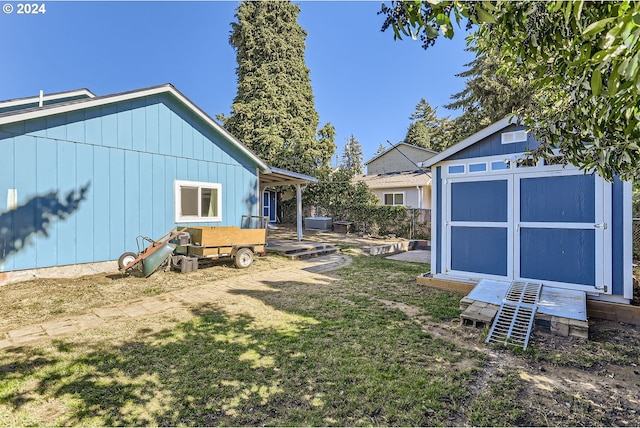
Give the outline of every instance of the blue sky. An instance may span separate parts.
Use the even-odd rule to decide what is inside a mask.
[[[167,83],[171,83],[212,117],[219,113],[228,114],[236,92],[235,53],[227,41],[238,3],[222,1],[176,2],[45,2],[46,13],[35,15],[17,14],[18,2],[2,0],[2,4],[12,4],[12,14],[0,13],[0,100],[37,95],[41,88],[46,93],[87,88],[99,96]],[[380,144],[395,143],[403,139],[416,104],[424,97],[434,108],[448,103],[451,95],[464,88],[464,79],[455,77],[473,57],[465,48],[462,31],[452,40],[443,39],[427,51],[422,49],[419,42],[408,39],[394,42],[392,32],[380,32],[383,17],[376,14],[381,2],[319,2],[301,1],[299,23],[307,32],[306,62],[309,69],[320,125],[330,121],[337,130],[338,157],[348,137],[353,134],[363,147],[365,162],[372,157]],[[439,107],[438,115],[458,114]]]

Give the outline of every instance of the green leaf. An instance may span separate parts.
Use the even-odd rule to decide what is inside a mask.
[[[428,38],[429,38],[433,39],[438,37],[439,35],[439,33],[437,29],[429,25],[425,27],[425,32]]]
[[[591,24],[583,31],[582,35],[586,37],[597,34],[598,33],[602,31],[606,26],[608,24],[615,21],[617,19],[615,18],[608,18],[598,21],[597,21]]]
[[[481,23],[495,23],[496,21],[494,17],[488,12],[481,8],[479,3],[477,3],[475,7],[475,10],[477,14],[478,18]]]
[[[584,5],[584,1],[581,0],[581,1],[576,2],[578,7],[574,8],[574,14],[575,18],[579,21],[581,17],[582,10]]]
[[[632,21],[635,25],[640,26],[640,12],[634,12],[632,16]]]
[[[564,13],[565,23],[568,23],[571,16],[572,9],[573,5],[573,2],[571,1],[567,1],[565,7]]]

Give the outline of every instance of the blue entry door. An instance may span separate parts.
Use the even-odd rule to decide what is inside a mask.
[[[446,247],[444,264],[446,273],[458,276],[477,277],[479,273],[484,278],[509,279],[513,277],[513,235],[512,230],[513,216],[511,207],[513,180],[511,174],[480,179],[472,178],[448,179],[445,184],[446,211],[445,218],[445,236],[443,241]]]
[[[611,294],[611,287],[605,287],[607,279],[611,277],[610,268],[605,262],[606,253],[605,244],[609,214],[606,209],[612,205],[609,188],[600,177],[577,172],[573,174],[544,175],[524,174],[516,176],[514,186],[515,196],[515,279],[542,281],[546,285]]]
[[[269,222],[273,223],[277,222],[276,195],[276,192],[271,190],[265,190],[263,193],[263,216],[267,217]]]

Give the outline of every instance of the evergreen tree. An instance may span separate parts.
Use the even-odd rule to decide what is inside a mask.
[[[386,147],[381,143],[379,143],[378,147],[375,153],[375,156],[377,156],[385,152],[386,151]]]
[[[437,151],[440,151],[447,147],[450,143],[447,138],[447,128],[450,121],[448,116],[441,119],[437,117],[437,108],[433,109],[427,101],[423,98],[416,106],[416,110],[410,117],[411,121],[404,141],[409,144]]]
[[[344,148],[341,163],[341,168],[348,173],[351,177],[362,174],[363,168],[363,152],[360,144],[352,134],[347,140],[347,142]]]
[[[499,72],[500,64],[496,56],[486,53],[479,53],[475,44],[466,49],[476,53],[476,57],[472,62],[465,65],[468,69],[456,76],[466,79],[466,85],[463,90],[451,96],[452,102],[444,107],[451,110],[462,110],[462,114],[453,121],[450,131],[450,137],[457,142],[510,114],[515,114],[531,102],[531,88],[528,80],[521,77],[508,77],[504,74]]]
[[[320,140],[316,140],[319,118],[315,108],[309,73],[304,61],[306,31],[297,23],[299,7],[287,1],[243,1],[236,10],[237,22],[232,23],[232,29],[229,41],[236,51],[238,87],[229,118],[222,118],[227,129],[270,165],[311,175],[317,167],[328,163],[335,149],[332,139],[336,132],[329,132],[328,124],[319,132]]]

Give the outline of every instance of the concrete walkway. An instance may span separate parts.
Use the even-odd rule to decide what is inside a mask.
[[[396,254],[391,256],[387,256],[387,258],[395,260],[415,262],[424,263],[431,263],[431,250],[410,250],[412,251],[407,251]]]
[[[251,273],[250,268],[246,274],[238,277],[219,280],[159,295],[92,309],[82,315],[66,316],[57,320],[52,320],[7,331],[0,333],[0,350],[52,339],[89,329],[99,327],[105,323],[117,319],[138,318],[155,315],[179,307],[188,307],[213,302],[220,293],[241,288],[245,290],[264,288],[264,284],[299,280],[313,277],[349,264],[352,260],[347,256],[336,253],[311,259],[295,261],[285,268],[276,271]]]

